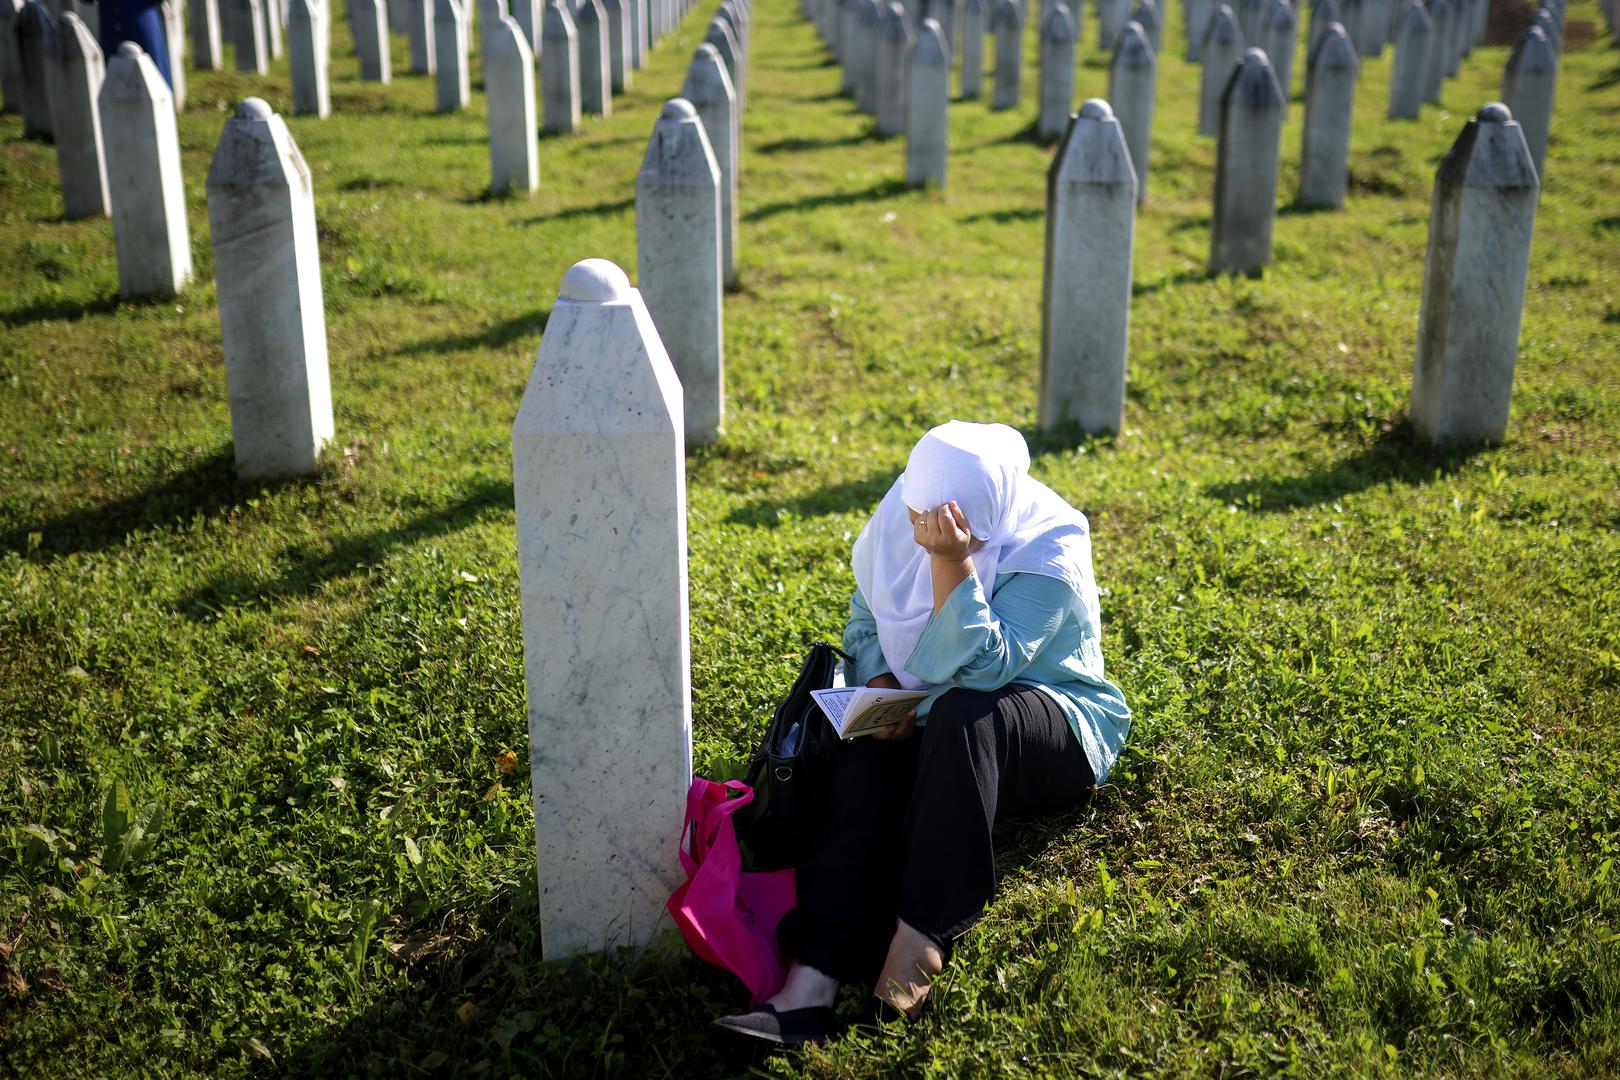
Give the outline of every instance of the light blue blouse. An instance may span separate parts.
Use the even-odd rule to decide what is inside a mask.
[[[955,687],[991,692],[1011,683],[1032,685],[1047,693],[1063,712],[1083,748],[1099,785],[1106,779],[1128,735],[1131,716],[1120,690],[1105,677],[1097,617],[1062,580],[1037,574],[1009,573],[997,575],[993,601],[987,601],[977,577],[970,574],[952,593],[940,611],[930,616],[904,669],[933,687],[917,711],[921,725],[936,698]],[[859,587],[850,598],[850,617],[843,638],[844,651],[855,659],[854,670],[845,662],[845,684],[859,687],[878,675],[893,674],[879,644],[875,620]]]

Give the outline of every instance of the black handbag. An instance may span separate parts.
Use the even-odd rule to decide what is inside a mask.
[[[831,687],[838,656],[853,663],[852,659],[831,644],[814,642],[788,694],[777,707],[762,740],[749,763],[745,779],[754,791],[754,801],[737,815],[738,835],[757,869],[768,870],[796,866],[821,821],[832,774],[842,752],[842,743],[810,692]]]

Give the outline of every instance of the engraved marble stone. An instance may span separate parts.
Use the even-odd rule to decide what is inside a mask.
[[[1221,96],[1233,71],[1239,64],[1244,52],[1244,42],[1232,8],[1223,2],[1214,11],[1205,32],[1201,50],[1202,64],[1198,134],[1213,137],[1218,134]]]
[[[548,0],[543,18],[542,98],[543,130],[553,133],[570,133],[578,127],[581,119],[581,91],[579,45],[578,35],[570,12],[563,0]]]
[[[187,91],[184,60],[184,0],[161,0],[160,12],[165,31],[169,77],[171,92],[177,111],[183,111],[187,100]]]
[[[1013,0],[994,0],[989,26],[990,33],[995,37],[996,66],[991,108],[997,110],[1017,107],[1021,93],[1022,32],[1024,19],[1023,9]]]
[[[356,51],[359,57],[360,81],[386,84],[391,81],[391,70],[388,29],[382,0],[348,0],[354,23]]]
[[[950,58],[938,23],[928,18],[920,27],[907,62],[908,73],[906,115],[906,183],[911,186],[933,185],[941,187],[946,185],[947,163]]]
[[[22,0],[0,0],[0,101],[3,105],[3,111],[22,112],[26,94],[17,35],[17,26],[22,7]]]
[[[691,103],[676,97],[665,104],[653,132],[636,181],[636,228],[639,285],[678,374],[685,396],[685,434],[690,445],[711,442],[722,433],[724,411],[723,288],[720,172],[700,119]]]
[[[110,212],[101,122],[97,97],[106,74],[102,49],[77,14],[66,11],[47,40],[45,61],[47,90],[51,105],[58,164],[66,218],[73,219],[105,216]]]
[[[631,58],[630,20],[628,14],[629,0],[601,0],[606,21],[605,28],[609,58],[611,91],[616,93],[625,91],[629,86],[634,68]]]
[[[498,194],[513,192],[526,194],[538,189],[540,180],[538,157],[534,59],[520,27],[510,16],[505,16],[486,34],[489,50],[484,59],[484,80],[487,100],[491,169],[491,192]]]
[[[319,256],[311,174],[283,120],[260,98],[246,98],[226,123],[207,178],[209,224],[230,404],[236,468],[242,478],[284,477],[313,473],[319,452],[334,434]]]
[[[1131,290],[1132,253],[1137,195],[1135,176],[1123,133],[1106,102],[1090,98],[1073,118],[1048,172],[1039,419],[1043,431],[1075,422],[1086,433],[1122,431]]]
[[[964,0],[961,24],[961,45],[960,94],[963,99],[976,99],[982,94],[984,42],[988,19],[989,0]]]
[[[470,100],[469,34],[466,11],[461,0],[434,0],[435,106],[438,112],[457,111],[467,106]]]
[[[1212,221],[1209,268],[1211,272],[1254,273],[1270,262],[1276,197],[1283,105],[1282,94],[1264,52],[1252,47],[1245,52],[1241,65],[1234,71],[1222,97]]]
[[[1406,7],[1395,42],[1395,57],[1391,75],[1389,101],[1387,114],[1390,119],[1414,119],[1418,117],[1425,99],[1432,24],[1422,4],[1413,3]]]
[[[190,278],[192,266],[176,121],[170,90],[150,58],[134,42],[124,42],[108,63],[98,100],[101,117],[121,295],[128,299],[174,296]]]
[[[904,6],[896,0],[890,0],[879,27],[877,49],[877,74],[875,115],[875,131],[881,138],[901,135],[905,131],[906,63],[914,38]]]
[[[1122,132],[1135,174],[1138,206],[1145,202],[1148,184],[1151,130],[1156,98],[1157,58],[1141,25],[1133,19],[1121,34],[1116,45],[1110,69],[1109,96],[1117,122]]]
[[[1290,0],[1272,0],[1265,19],[1263,42],[1284,99],[1285,112],[1292,92],[1292,65],[1296,42],[1297,20],[1295,9]]]
[[[1544,177],[1545,160],[1558,71],[1558,55],[1542,27],[1532,25],[1521,35],[1507,63],[1502,82],[1502,99],[1520,126],[1539,178]]]
[[[263,0],[226,0],[236,11],[234,22],[235,34],[234,38],[235,66],[238,72],[268,75],[270,56],[263,13]]]
[[[1160,5],[1153,0],[1140,0],[1132,12],[1129,20],[1138,23],[1156,59],[1161,50],[1163,17]],[[1117,52],[1117,41],[1114,45]]]
[[[577,33],[579,61],[580,103],[582,113],[597,116],[610,116],[612,111],[611,94],[611,66],[606,17],[600,0],[577,0],[574,16]]]
[[[1057,2],[1049,6],[1040,26],[1040,53],[1039,109],[1037,119],[1037,137],[1042,140],[1056,140],[1068,130],[1074,94],[1076,38],[1076,24],[1066,4]]]
[[[437,64],[435,36],[435,16],[433,0],[406,0],[406,33],[408,40],[410,74],[435,76],[437,70]]]
[[[1339,208],[1344,204],[1348,183],[1348,160],[1358,63],[1353,45],[1345,29],[1338,24],[1331,24],[1319,42],[1315,54],[1307,60],[1312,70],[1303,126],[1299,187],[1299,201],[1302,206],[1316,208]]]
[[[645,946],[671,927],[663,905],[682,877],[670,840],[679,831],[692,772],[685,471],[682,388],[643,298],[613,263],[591,258],[569,269],[553,306],[512,432],[513,476],[543,955],[548,962],[622,945]]]
[[[737,187],[740,158],[740,133],[736,101],[727,70],[717,50],[711,44],[703,43],[698,48],[689,66],[681,97],[691,103],[703,125],[720,174],[722,245],[722,276],[724,285],[730,289],[737,284],[737,246],[739,233]]]
[[[54,31],[54,20],[45,6],[37,0],[27,0],[14,23],[23,91],[22,107],[24,135],[50,140],[54,136],[46,71],[47,42]]]
[[[1540,181],[1521,130],[1505,105],[1490,102],[1469,122],[1438,168],[1433,195],[1410,409],[1412,424],[1421,437],[1435,444],[1499,442],[1506,436]]]
[[[324,27],[325,9],[320,0],[290,0],[287,42],[292,90],[292,110],[294,114],[315,116],[323,119],[330,115],[330,84],[327,45],[328,36]]]
[[[219,70],[223,68],[222,28],[220,19],[219,0],[190,0],[189,9],[193,66],[207,70]]]

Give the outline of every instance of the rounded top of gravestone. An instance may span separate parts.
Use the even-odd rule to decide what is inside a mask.
[[[699,60],[710,61],[718,63],[722,62],[718,49],[712,43],[704,42],[699,44],[694,53],[694,61]]]
[[[624,271],[610,260],[599,258],[589,258],[576,263],[565,273],[559,293],[559,300],[592,303],[601,303],[621,299],[629,293],[631,287]]]
[[[117,51],[119,56],[130,59],[137,59],[145,54],[140,46],[132,41],[124,41],[119,46]]]
[[[267,121],[274,115],[271,106],[261,98],[255,97],[251,97],[241,100],[236,109],[236,117],[243,119],[261,121]]]
[[[1331,22],[1326,28],[1317,47],[1313,60],[1314,66],[1326,70],[1354,69],[1358,63],[1352,40],[1344,26],[1338,22]]]
[[[1046,40],[1058,43],[1072,42],[1078,34],[1073,18],[1067,5],[1060,2],[1052,5],[1043,20],[1040,33]]]
[[[660,120],[674,120],[681,121],[697,119],[697,112],[692,103],[683,98],[677,97],[668,100],[661,109]]]
[[[913,64],[921,66],[943,66],[949,64],[949,52],[945,44],[943,30],[936,19],[928,18],[923,20],[911,58]]]
[[[1509,107],[1502,102],[1490,102],[1481,107],[1477,115],[1477,119],[1484,122],[1505,123],[1513,119]]]
[[[1106,100],[1099,98],[1092,98],[1086,100],[1081,107],[1078,114],[1082,119],[1099,120],[1108,120],[1113,118],[1113,113],[1110,105]]]

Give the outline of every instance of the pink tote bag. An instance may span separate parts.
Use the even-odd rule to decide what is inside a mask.
[[[748,988],[756,1005],[778,991],[786,980],[787,962],[776,942],[776,928],[783,915],[797,904],[793,869],[764,872],[743,871],[732,816],[754,799],[752,788],[739,781],[717,782],[694,776],[689,792],[678,854],[688,879],[672,893],[666,905],[686,942],[699,957],[738,976]]]

